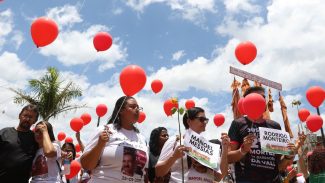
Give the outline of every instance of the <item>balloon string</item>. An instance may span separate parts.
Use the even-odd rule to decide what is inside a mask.
[[[112,123],[114,124],[116,119],[117,119],[119,113],[127,97],[125,97],[119,109],[118,110],[116,115]]]
[[[89,68],[89,66],[91,62],[88,62],[84,68],[81,74],[81,76],[85,74],[88,70]]]
[[[85,1],[86,0],[83,0],[83,1],[79,8],[78,12],[80,13],[80,12],[84,5]]]
[[[35,46],[28,54],[26,58],[21,61],[27,62],[28,60],[33,54],[37,48]]]

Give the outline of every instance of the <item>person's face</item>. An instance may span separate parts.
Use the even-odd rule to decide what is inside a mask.
[[[200,134],[200,133],[205,131],[206,125],[208,122],[208,117],[207,119],[204,112],[198,112],[200,113],[196,114],[195,118],[191,120],[192,119],[188,119],[188,122],[189,128],[196,132],[196,133]]]
[[[159,146],[163,146],[166,141],[168,140],[169,136],[166,130],[162,130],[160,133],[159,140]]]
[[[133,175],[133,159],[131,155],[129,154],[125,154],[123,157],[123,166],[122,164],[123,173],[127,174],[128,175]]]
[[[63,149],[62,147],[62,151],[63,151],[69,154],[70,155],[67,155],[68,158],[71,162],[73,159],[73,147],[70,146],[72,145],[67,144],[69,145],[66,145]]]
[[[19,128],[25,131],[26,131],[30,130],[31,126],[35,123],[37,119],[36,118],[37,114],[34,111],[30,110],[24,110],[19,116],[20,123],[19,124]]]
[[[139,113],[142,109],[138,104],[136,100],[132,98],[130,99],[128,99],[125,104],[120,113],[123,120],[121,121],[124,121],[128,122],[133,123],[137,121],[138,121],[139,115]]]

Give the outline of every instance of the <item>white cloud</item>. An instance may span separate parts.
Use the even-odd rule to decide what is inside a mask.
[[[239,42],[239,40],[250,40],[256,44],[258,51],[258,55],[254,62],[247,66],[245,66],[245,70],[264,76],[272,80],[279,82],[283,84],[284,89],[289,90],[293,88],[303,86],[313,80],[325,82],[324,75],[321,68],[325,68],[325,54],[321,46],[322,41],[325,37],[323,33],[325,29],[325,12],[323,11],[325,4],[320,1],[299,1],[296,3],[292,3],[285,1],[277,0],[272,2],[267,8],[268,9],[267,20],[265,20],[261,17],[254,17],[244,22],[240,22],[232,17],[227,17],[222,25],[218,26],[217,32],[234,38],[231,41]],[[233,55],[227,59],[236,60]]]
[[[1,55],[0,56],[0,67],[1,79],[13,84],[17,84],[21,86],[24,83],[33,76],[37,74],[39,74],[38,73],[34,71],[18,58],[18,56],[14,53],[6,52],[6,51]]]
[[[195,0],[129,0],[125,3],[135,10],[141,12],[143,12],[145,7],[155,3],[164,3],[167,5],[184,19],[187,20],[191,21],[197,25],[202,25],[205,20],[205,13],[216,13],[216,2],[213,0],[199,0],[201,1]]]
[[[83,21],[80,15],[76,6],[69,5],[65,5],[62,7],[55,7],[50,9],[47,13],[47,17],[48,17],[54,20],[59,26],[61,28],[64,26],[70,26],[76,23],[79,23]]]
[[[123,9],[119,8],[117,8],[113,10],[113,14],[115,15],[119,15],[123,13]]]
[[[59,35],[53,43],[47,46],[40,49],[40,53],[46,56],[55,56],[58,60],[58,61],[67,66],[71,66],[75,65],[84,64],[92,62],[100,61],[99,71],[104,71],[115,66],[116,62],[125,60],[127,56],[127,50],[123,47],[122,42],[118,37],[113,38],[113,44],[109,50],[102,52],[97,52],[93,45],[93,38],[95,34],[101,31],[107,31],[110,29],[108,27],[101,25],[93,25],[84,31],[80,31],[68,29],[61,29]],[[49,10],[50,14],[56,18],[61,25],[71,25],[78,22],[81,22],[82,20],[75,7],[71,6],[65,6],[61,8],[54,8]],[[72,9],[72,12],[68,11]]]
[[[9,9],[6,10],[1,12],[0,13],[0,28],[1,26],[0,33],[0,46],[3,46],[5,43],[5,37],[7,36],[12,32],[13,28],[13,22],[12,17],[13,19],[13,14],[11,10]]]
[[[19,31],[14,31],[14,34],[11,38],[11,40],[14,44],[16,49],[18,49],[24,40],[23,33]]]
[[[172,55],[172,60],[178,61],[178,60],[184,56],[185,56],[185,51],[184,50],[180,50],[176,52]]]
[[[227,11],[231,13],[241,13],[239,12],[244,11],[252,13],[257,13],[261,11],[261,7],[253,3],[257,1],[247,0],[225,0],[224,3]]]

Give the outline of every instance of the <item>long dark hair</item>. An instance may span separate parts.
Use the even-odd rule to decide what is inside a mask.
[[[168,131],[167,130],[165,127],[158,127],[154,129],[153,129],[150,136],[149,147],[151,153],[155,156],[159,156],[160,154],[159,144],[160,134],[162,130]]]
[[[53,132],[53,128],[51,124],[49,122],[45,121],[42,121],[38,123],[37,124],[36,126],[41,123],[44,123],[47,127],[48,132],[51,142],[54,142],[56,140]]]
[[[201,112],[205,112],[203,111],[205,110],[199,107],[195,107],[188,109],[185,113],[183,117],[183,124],[186,130],[187,129],[189,128],[189,126],[187,122],[188,119],[193,120],[194,120],[197,114]]]
[[[314,149],[312,153],[308,158],[308,165],[310,173],[317,174],[324,172],[325,172],[325,149]]]
[[[120,130],[122,127],[120,116],[120,113],[119,113],[121,109],[125,108],[126,104],[127,104],[127,100],[132,99],[136,100],[133,97],[129,96],[122,96],[116,101],[114,109],[111,116],[110,117],[107,123],[108,124],[113,124],[115,128],[115,129]],[[139,133],[139,130],[133,125],[132,125],[135,132]],[[114,120],[115,118],[115,122]]]

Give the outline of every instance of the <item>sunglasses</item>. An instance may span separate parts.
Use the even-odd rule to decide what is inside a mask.
[[[209,120],[208,118],[204,117],[195,117],[193,118],[197,119],[202,123],[207,124]]]

